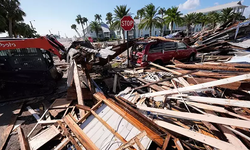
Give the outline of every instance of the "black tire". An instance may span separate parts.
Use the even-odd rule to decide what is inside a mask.
[[[193,52],[188,59],[188,62],[192,62],[196,60],[196,56]]]

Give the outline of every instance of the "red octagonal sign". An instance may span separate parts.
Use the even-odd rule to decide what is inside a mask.
[[[131,30],[134,26],[134,21],[131,16],[124,16],[121,20],[121,22],[120,23],[123,30],[127,31]]]

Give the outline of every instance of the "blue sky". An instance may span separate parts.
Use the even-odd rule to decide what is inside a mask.
[[[76,24],[75,19],[78,14],[88,18],[89,22],[94,20],[94,14],[101,14],[104,22],[107,14],[106,13],[110,12],[114,13],[114,9],[116,5],[127,5],[131,10],[130,12],[135,15],[138,9],[139,9],[152,2],[155,6],[168,8],[172,6],[178,6],[183,14],[199,9],[232,2],[232,0],[153,0],[92,0],[20,0],[21,7],[26,13],[25,22],[28,23],[32,20],[36,20],[32,22],[33,26],[35,27],[39,34],[44,35],[49,33],[49,29],[53,34],[57,34],[59,30],[61,36],[65,37],[65,33],[69,37],[76,35],[75,31],[71,29],[71,24]],[[248,6],[250,5],[250,0],[245,0],[241,3]],[[249,6],[245,12],[248,16],[250,13],[250,8]],[[78,24],[78,31],[81,32],[81,28]]]

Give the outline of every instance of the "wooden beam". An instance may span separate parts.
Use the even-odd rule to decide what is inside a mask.
[[[167,129],[177,133],[188,137],[203,143],[219,149],[226,150],[235,150],[239,148],[229,143],[213,138],[209,136],[204,135],[200,133],[196,132],[180,127],[176,125],[159,120],[154,120],[155,123]]]
[[[134,145],[136,142],[135,143],[135,138],[140,139],[147,135],[148,134],[144,131],[140,133],[127,142],[123,144],[118,148],[115,150],[121,150],[125,149],[130,146]]]
[[[77,123],[82,123],[85,119],[91,115],[92,114],[88,111],[82,118],[81,117]],[[102,104],[102,102],[104,101],[101,100],[99,101],[90,109],[95,110]]]
[[[20,149],[23,150],[30,150],[29,144],[27,139],[24,134],[22,128],[19,126],[17,129],[18,133],[18,137],[20,145]]]
[[[84,101],[82,93],[81,85],[79,76],[76,62],[74,60],[74,81],[76,89],[77,97],[78,104],[83,105],[84,105]],[[80,110],[80,117],[82,117],[85,113],[83,110]]]
[[[248,79],[250,79],[250,74],[243,74],[245,75],[241,75],[233,77],[223,79],[215,81],[199,84],[191,86],[176,89],[161,91],[152,93],[142,94],[141,97],[152,97],[162,95],[171,94],[188,92],[192,91],[197,90],[203,89],[220,85],[227,84],[231,83]]]
[[[170,134],[168,134],[165,139],[164,142],[163,147],[162,145],[162,150],[166,150],[170,139],[171,138]]]
[[[67,84],[68,87],[71,87],[73,83],[74,72],[74,68],[75,64],[74,66],[74,61],[72,62],[71,63],[68,70]]]
[[[183,148],[181,143],[179,139],[175,138],[174,141],[175,144],[178,150],[184,150],[184,148]]]
[[[140,121],[136,118],[124,110],[125,109],[119,106],[111,100],[107,99],[102,93],[95,93],[94,96],[97,100],[103,100],[103,102],[117,113],[125,119],[139,130],[141,131],[145,131],[146,132],[148,137],[152,140],[158,145],[159,145],[161,148],[163,144],[163,140],[164,140],[159,134],[155,132],[145,125],[144,124],[144,123]]]
[[[77,138],[86,149],[91,150],[98,150],[98,148],[96,146],[91,140],[83,131],[74,121],[69,115],[66,115],[63,120],[64,120],[64,121],[68,126]]]
[[[204,121],[221,124],[237,126],[245,128],[249,128],[250,126],[250,121],[235,119],[223,117],[220,117],[212,115],[206,115],[194,113],[182,112],[177,112],[175,111],[162,109],[152,108],[141,106],[137,106],[138,109],[151,112],[151,113],[155,113],[160,115],[164,115],[173,117],[178,118],[190,120],[195,120]]]
[[[59,143],[61,144],[58,144],[54,150],[63,150],[70,141],[69,138],[65,138]],[[78,149],[77,148],[77,150],[78,150]]]
[[[189,64],[175,64],[175,66],[179,68],[191,69],[195,69],[210,70],[220,70],[229,71],[244,72],[250,72],[250,69],[248,68],[237,68],[230,66],[221,66],[209,65],[205,65]]]
[[[63,135],[65,135],[74,146],[76,149],[77,150],[81,150],[81,149],[77,142],[76,141],[71,135],[67,129],[61,121],[58,121],[58,124],[63,131]]]
[[[171,69],[169,69],[165,67],[159,65],[152,62],[149,62],[149,64],[159,68],[166,71],[170,72],[177,75],[181,75],[183,73],[180,73]]]
[[[144,146],[143,146],[137,137],[133,140],[135,140],[135,142],[137,145],[139,149],[140,150],[145,150]]]
[[[188,96],[183,95],[182,97],[187,100],[190,101],[205,103],[211,104],[215,104],[225,106],[225,105],[230,106],[241,107],[250,108],[250,101],[246,100],[237,100],[222,98],[203,97],[199,96]],[[179,99],[177,95],[177,97],[173,95],[173,96],[169,97],[171,98],[175,98]]]
[[[52,116],[55,117],[61,112],[67,109],[67,107],[71,104],[72,100],[68,100],[65,98],[59,98],[61,99],[56,99],[51,105],[49,111]]]

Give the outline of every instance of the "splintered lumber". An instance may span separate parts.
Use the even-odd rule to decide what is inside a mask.
[[[197,82],[200,83],[204,83],[213,81],[217,81],[217,79],[207,78],[189,78],[188,76],[187,81],[191,84],[196,84]],[[234,90],[238,90],[241,85],[241,82],[234,82],[232,83],[220,85],[217,87],[228,89]]]
[[[55,117],[61,112],[67,109],[67,107],[71,104],[72,100],[68,100],[65,98],[59,98],[61,99],[56,99],[51,105],[49,111],[52,116]]]
[[[81,117],[77,123],[82,123],[85,119],[91,115],[92,114],[88,111],[82,118]],[[102,101],[99,101],[90,109],[95,110],[102,104]]]
[[[138,146],[139,150],[145,150],[144,146],[142,145],[138,138],[136,138],[134,139],[137,146]]]
[[[151,113],[155,113],[160,115],[164,115],[172,117],[184,119],[191,120],[196,120],[209,122],[221,124],[230,125],[246,128],[250,128],[250,121],[244,120],[235,119],[223,117],[220,117],[212,115],[206,115],[194,113],[180,112],[169,110],[162,109],[152,108],[141,106],[137,106],[138,109],[151,112]]]
[[[241,75],[233,77],[223,79],[215,81],[208,82],[191,86],[180,88],[170,90],[166,90],[152,93],[142,94],[141,97],[152,97],[156,96],[169,94],[182,93],[188,92],[196,90],[198,90],[211,87],[222,85],[244,80],[249,79],[250,79],[250,74],[243,74],[245,75]]]
[[[133,138],[127,142],[123,144],[117,149],[115,150],[121,150],[125,149],[130,146],[134,145],[136,143],[135,139],[140,139],[147,135],[145,131],[144,131],[140,133]]]
[[[162,147],[162,150],[166,150],[170,139],[171,137],[169,133],[165,138],[164,143]]]
[[[72,86],[73,82],[74,78],[73,80],[74,74],[74,68],[75,64],[74,66],[74,60],[72,64],[72,61],[71,63],[68,70],[67,82],[67,86],[70,87]]]
[[[189,71],[191,72],[187,72],[187,73],[174,76],[166,78],[162,80],[153,82],[152,83],[148,83],[144,85],[134,88],[135,90],[138,89],[139,89],[150,86],[151,85],[160,83],[166,81],[170,80],[174,78],[182,77],[182,76],[196,72],[197,71]],[[143,82],[146,82],[142,79],[139,78],[137,79]]]
[[[199,102],[213,104],[221,105],[226,106],[224,105],[230,106],[241,107],[250,108],[250,101],[246,100],[237,100],[222,98],[215,98],[209,97],[193,96],[185,96],[183,97],[189,101]]]
[[[166,71],[170,72],[177,75],[181,75],[182,74],[178,72],[171,69],[169,69],[165,67],[159,65],[152,62],[149,62],[149,64],[159,68]]]
[[[76,149],[77,150],[81,150],[80,146],[78,144],[74,138],[72,136],[64,125],[64,123],[63,125],[61,121],[58,121],[58,125],[60,126],[63,131],[63,133],[69,140],[74,146]]]
[[[19,126],[17,129],[18,133],[18,137],[20,145],[20,149],[23,150],[30,150],[29,144],[27,139],[24,134],[22,128]]]
[[[91,140],[83,131],[74,121],[69,115],[66,115],[63,120],[64,120],[64,121],[68,126],[74,134],[84,147],[88,150],[98,150],[98,148],[96,146]]]
[[[229,66],[220,66],[212,65],[214,66],[210,65],[206,65],[190,64],[175,64],[175,66],[179,68],[191,69],[195,69],[210,70],[220,70],[229,71],[244,72],[250,72],[250,69],[246,68],[237,68]]]
[[[206,135],[183,128],[176,125],[171,124],[164,121],[158,120],[154,120],[154,122],[160,126],[177,133],[188,137],[203,143],[219,149],[224,150],[235,150],[240,148],[229,143],[216,139]]]
[[[109,99],[108,99],[101,93],[95,93],[94,96],[97,100],[103,100],[103,102],[117,113],[125,119],[139,130],[142,132],[143,131],[144,131],[148,134],[146,135],[159,146],[162,147],[164,140],[160,135],[161,134],[157,133],[146,125],[147,124],[149,124],[148,120],[150,120],[144,116],[145,117],[140,119],[142,120],[137,120],[140,118],[134,118],[136,117],[132,115],[126,111],[122,107],[118,105],[113,101]],[[155,127],[159,129],[156,124],[152,124],[152,122],[150,127]]]
[[[127,141],[118,133],[105,121],[94,111],[90,108],[89,107],[77,104],[76,107],[80,109],[87,110],[85,111],[90,111],[91,114],[99,121],[113,134],[123,143],[127,143]],[[135,150],[135,148],[130,148],[128,149],[133,149]]]
[[[0,134],[1,138],[0,143],[0,150],[2,150],[11,132],[13,128],[17,118],[17,115],[12,115],[12,118],[11,116],[10,121],[6,128],[4,129],[3,133]]]
[[[38,149],[48,142],[49,141],[55,137],[59,134],[60,134],[60,131],[53,125],[51,125],[51,126],[41,132],[30,139],[29,140],[29,144],[31,149],[34,150]]]
[[[64,138],[59,145],[58,144],[54,150],[60,150],[64,149],[69,142],[70,142],[69,138]],[[78,149],[77,148],[77,150],[78,150]]]
[[[77,65],[75,61],[74,62],[74,81],[76,89],[77,94],[77,98],[78,104],[84,105],[84,101],[82,93],[81,85],[79,76],[77,68]],[[80,117],[82,117],[85,113],[83,110],[80,110]]]

